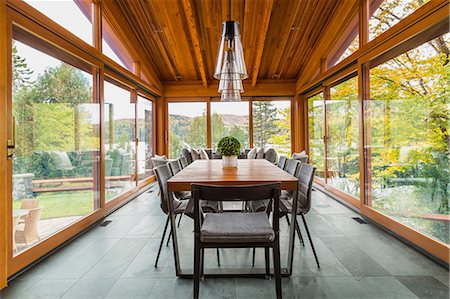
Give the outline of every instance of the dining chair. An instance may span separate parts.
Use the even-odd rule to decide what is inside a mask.
[[[165,224],[159,247],[159,248],[155,263],[155,267],[157,267],[158,262],[164,241],[169,223],[170,219],[169,201],[172,201],[173,210],[175,217],[175,222],[177,216],[180,215],[179,221],[184,213],[188,216],[192,218],[193,216],[193,203],[189,200],[181,200],[173,195],[175,194],[168,191],[168,186],[167,182],[172,176],[169,169],[168,165],[161,165],[153,169],[154,170],[159,187],[160,191],[159,193],[160,199],[160,206],[163,213],[167,215]],[[217,205],[213,205],[209,202],[203,201],[202,204],[202,210],[210,212],[217,212],[218,210]],[[167,240],[167,246],[171,235],[171,231],[170,230],[169,236]],[[219,255],[218,257],[218,264],[220,265]],[[180,222],[178,222],[179,227]]]
[[[27,247],[32,241],[40,240],[40,236],[39,232],[38,225],[42,210],[39,206],[38,208],[30,209],[28,213],[25,221],[23,224],[19,224],[16,229],[15,238],[16,243],[25,243]]]
[[[23,210],[28,210],[38,208],[39,204],[39,200],[37,199],[22,199],[20,209]],[[20,217],[18,224],[25,223],[25,222],[27,215],[24,215]]]
[[[298,180],[297,201],[297,215],[301,215],[305,228],[317,265],[320,268],[319,260],[318,259],[307,223],[305,217],[306,214],[310,211],[311,205],[311,198],[314,175],[317,168],[305,163],[302,163],[297,175]],[[280,201],[281,217],[285,216],[288,220],[288,214],[292,213],[293,205],[293,197],[287,197],[281,194]],[[304,244],[300,229],[297,221],[295,222],[295,228],[303,245]]]
[[[199,184],[192,184],[191,191],[193,195],[194,209],[194,230],[195,234],[194,249],[194,280],[193,295],[195,299],[199,297],[200,278],[203,274],[204,262],[203,253],[206,248],[249,248],[256,247],[265,248],[267,258],[272,247],[275,277],[276,293],[277,299],[282,297],[279,237],[279,209],[280,183],[262,185],[246,186],[218,186]],[[274,206],[274,211],[271,222],[264,212],[247,213],[249,212],[202,213],[201,209],[200,200],[215,201],[227,201],[231,202],[240,201],[250,201],[268,199]],[[266,275],[270,276],[270,265],[266,259]]]
[[[287,157],[285,156],[280,156],[278,161],[277,166],[282,169],[284,169],[286,162]]]
[[[186,158],[186,157],[183,156],[179,158],[180,164],[182,169],[186,168],[188,166],[188,162]]]
[[[168,226],[170,220],[169,205],[169,200],[172,201],[173,211],[175,218],[179,215],[185,212],[185,210],[188,204],[188,200],[181,200],[173,196],[172,192],[168,192],[167,182],[172,176],[167,165],[160,165],[153,169],[155,173],[156,177],[160,190],[159,194],[160,196],[160,206],[162,211],[167,215],[165,224],[159,248],[155,263],[155,267],[157,267],[158,262],[166,234]]]
[[[175,159],[177,160],[172,160],[167,163],[168,166],[172,176],[176,175],[177,173],[181,171],[181,166],[179,160],[180,159]]]

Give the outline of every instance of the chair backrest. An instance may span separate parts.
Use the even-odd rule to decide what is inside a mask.
[[[277,166],[282,169],[284,169],[286,162],[287,157],[285,156],[280,156],[278,161]]]
[[[194,213],[195,231],[199,233],[201,225],[202,217],[200,206],[200,200],[209,201],[257,201],[269,199],[268,205],[271,206],[273,201],[274,207],[273,218],[272,222],[274,230],[278,232],[279,226],[279,199],[281,192],[281,183],[272,183],[270,184],[249,185],[239,186],[224,186],[200,184],[192,184],[191,187],[192,199],[194,202]]]
[[[155,168],[162,165],[166,165],[167,163],[168,162],[166,157],[164,156],[154,156],[156,157],[152,157],[151,159],[153,166],[153,168]]]
[[[179,158],[180,164],[182,169],[186,168],[188,165],[188,163],[186,157],[183,156]]]
[[[273,148],[269,148],[264,154],[264,159],[265,159],[274,164],[276,161],[277,156],[277,152]]]
[[[186,159],[188,164],[191,164],[192,162],[192,158],[190,150],[186,148],[183,148],[181,154],[182,152],[182,157],[183,155]]]
[[[297,175],[298,181],[298,194],[297,209],[298,213],[301,212],[305,214],[310,210],[311,204],[311,196],[314,176],[315,174],[316,168],[309,164],[302,163]]]
[[[27,215],[24,226],[24,231],[37,230],[38,224],[40,217],[42,209],[41,207],[37,207],[39,208],[30,209]]]
[[[39,200],[37,199],[22,199],[21,202],[21,207],[19,207],[23,210],[28,210],[37,208],[39,205]]]
[[[177,173],[181,171],[181,168],[179,160],[177,159],[178,160],[173,160],[167,163],[167,167],[168,166],[172,176],[176,175]]]
[[[293,176],[296,176],[299,168],[300,163],[298,160],[292,159],[287,159],[286,162],[284,170]]]
[[[174,209],[178,207],[181,203],[181,201],[177,199],[173,196],[173,193],[168,191],[168,184],[167,182],[172,176],[169,169],[167,165],[161,165],[153,169],[155,173],[157,179],[160,190],[160,205],[162,210],[165,214],[169,214],[169,203],[171,202]]]

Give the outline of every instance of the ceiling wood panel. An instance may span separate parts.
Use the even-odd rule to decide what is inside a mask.
[[[120,11],[121,15],[117,16],[120,22],[126,21],[133,32],[143,53],[148,57],[147,61],[156,72],[160,80],[165,84],[188,82],[198,82],[206,87],[210,84],[216,85],[217,81],[212,78],[223,21],[229,19],[229,0],[105,0],[104,5],[110,7],[110,11]],[[337,28],[335,35],[341,34],[346,27],[347,17],[337,21],[335,15],[340,6],[347,8],[346,2],[352,2],[356,0],[232,0],[231,18],[240,22],[244,54],[249,78],[244,82],[253,85],[270,80],[298,80],[308,65],[317,66],[317,62],[311,63],[310,58],[320,59],[315,52],[319,45],[328,44],[322,40],[329,37],[329,27],[332,22]]]

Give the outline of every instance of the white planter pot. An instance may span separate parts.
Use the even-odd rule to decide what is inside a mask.
[[[237,156],[223,156],[222,159],[222,164],[223,168],[237,168],[238,166],[238,161]]]

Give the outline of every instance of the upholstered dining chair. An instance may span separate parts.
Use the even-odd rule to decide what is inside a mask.
[[[256,247],[265,248],[267,258],[269,254],[269,249],[272,248],[275,277],[276,293],[277,299],[282,297],[280,257],[279,230],[279,208],[280,182],[262,185],[246,186],[217,186],[198,184],[192,184],[191,191],[193,195],[194,209],[194,229],[195,233],[194,250],[194,277],[193,298],[199,297],[200,278],[203,274],[203,268],[204,262],[203,253],[206,248],[235,248]],[[202,214],[200,200],[215,201],[219,202],[226,201],[248,201],[269,199],[269,206],[273,201],[274,209],[272,223],[265,212],[248,213],[244,212],[210,213]],[[270,266],[266,258],[266,275],[270,276]]]
[[[297,215],[301,215],[305,228],[317,265],[320,268],[319,260],[318,259],[307,223],[305,217],[306,214],[310,211],[311,205],[311,196],[314,176],[316,168],[306,163],[302,163],[297,175],[298,180],[297,201]],[[293,212],[293,197],[282,193],[280,203],[281,217],[286,216],[287,220],[288,219],[287,215]],[[300,239],[300,242],[304,245],[303,239],[301,233],[298,223],[297,221],[294,225]]]
[[[287,157],[285,156],[280,156],[278,161],[277,166],[282,169],[284,169],[286,163]]]
[[[180,164],[182,169],[186,168],[188,166],[188,162],[185,156],[183,156],[179,158]]]
[[[160,206],[163,213],[167,215],[165,224],[159,247],[157,256],[155,262],[155,267],[157,267],[158,262],[164,241],[169,223],[170,219],[169,201],[172,201],[173,211],[175,215],[175,220],[178,215],[182,215],[184,213],[192,218],[193,210],[193,203],[190,204],[190,200],[180,200],[179,198],[175,197],[173,193],[168,191],[168,186],[167,182],[172,176],[169,169],[168,165],[161,165],[153,169],[159,186]],[[210,212],[217,212],[218,210],[217,205],[211,205],[211,203],[204,201],[202,204],[202,210]],[[167,244],[168,246],[171,234],[170,230],[169,236],[167,240]],[[220,263],[219,258],[217,263],[221,264]]]

